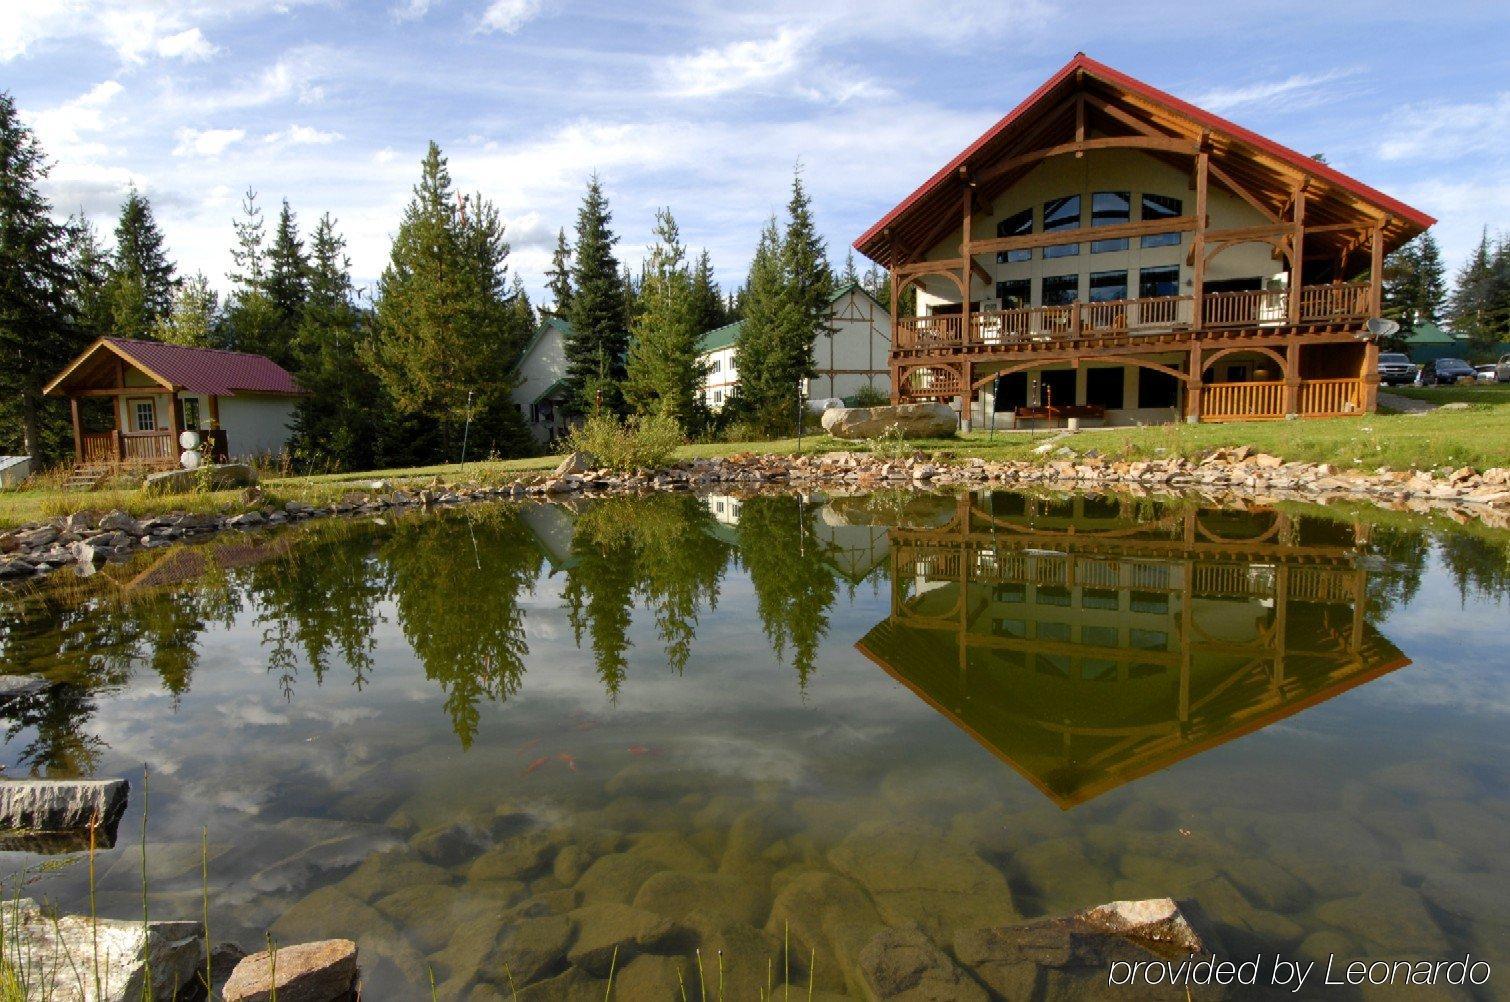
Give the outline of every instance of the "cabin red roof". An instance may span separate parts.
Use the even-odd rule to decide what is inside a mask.
[[[237,392],[288,395],[302,395],[306,392],[289,372],[265,356],[232,351],[191,347],[151,341],[106,337],[103,341],[147,372],[185,391],[220,396],[234,396]]]
[[[1427,214],[1393,198],[1325,164],[1136,79],[1080,52],[1018,105],[857,238],[852,246],[875,259],[882,233],[958,175],[958,171],[1004,134],[1037,111],[1046,98],[1077,74],[1085,74],[1115,88],[1159,105],[1198,128],[1225,135],[1311,177],[1335,186],[1403,221],[1413,233],[1428,228],[1437,221]]]

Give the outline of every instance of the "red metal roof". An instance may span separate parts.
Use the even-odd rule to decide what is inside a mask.
[[[237,392],[286,395],[302,395],[306,392],[289,372],[265,356],[239,352],[190,347],[157,342],[110,337],[103,340],[148,372],[186,391],[221,396],[234,396]]]
[[[1434,218],[1324,164],[1112,68],[1078,52],[1074,57],[1017,106],[856,239],[853,246],[864,251],[863,247],[938,185],[953,176],[980,149],[1031,111],[1042,99],[1076,72],[1081,71],[1157,103],[1216,132],[1224,133],[1343,189],[1424,229],[1437,222]]]

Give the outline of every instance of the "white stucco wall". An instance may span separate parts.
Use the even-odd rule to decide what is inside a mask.
[[[298,398],[293,397],[242,393],[218,399],[220,425],[226,432],[228,450],[232,459],[248,459],[266,455],[275,455],[284,451],[289,440]],[[207,403],[202,414],[203,423],[208,423],[208,408]]]
[[[706,353],[700,358],[705,365],[704,388],[704,400],[709,409],[718,410],[726,403],[738,381],[738,377],[734,361],[734,348],[733,345]]]
[[[532,403],[554,384],[565,377],[567,369],[563,337],[560,328],[553,324],[547,324],[538,338],[521,359],[517,372],[519,381],[512,392],[511,397],[537,441],[543,444],[551,438],[552,432],[563,433],[570,425],[563,414],[554,411],[549,418],[534,415]]]

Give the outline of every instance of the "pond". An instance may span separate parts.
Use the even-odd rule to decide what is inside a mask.
[[[1121,899],[1167,896],[1196,900],[1229,957],[1505,959],[1510,873],[1506,852],[1510,542],[1489,532],[1415,523],[1394,515],[1211,505],[1115,495],[895,493],[860,496],[663,496],[455,509],[386,519],[335,521],[145,553],[129,564],[0,598],[0,654],[9,672],[42,672],[63,685],[11,708],[3,757],[8,775],[127,776],[133,789],[116,847],[99,852],[94,890],[101,915],[140,916],[187,918],[202,914],[201,835],[207,839],[211,938],[246,946],[346,935],[359,941],[370,998],[444,998],[602,997],[610,963],[624,998],[696,985],[698,956],[710,981],[721,962],[728,998],[754,997],[787,977],[797,993],[854,994],[859,953],[880,927],[916,925],[948,950],[956,933]],[[25,892],[83,911],[89,894],[86,865],[7,851],[0,872],[33,871]]]

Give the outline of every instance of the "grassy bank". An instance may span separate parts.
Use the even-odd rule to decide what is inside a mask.
[[[1330,463],[1337,467],[1419,469],[1468,466],[1479,469],[1510,464],[1510,386],[1423,388],[1409,392],[1435,402],[1446,402],[1454,394],[1472,405],[1467,409],[1412,415],[1379,414],[1361,418],[1093,429],[1055,438],[1054,454],[1062,447],[1079,456],[1093,451],[1114,459],[1198,458],[1217,448],[1244,444],[1289,460]],[[275,501],[327,502],[378,479],[409,485],[431,481],[500,480],[552,469],[560,460],[550,456],[514,460],[443,465],[265,480],[266,493]],[[232,511],[246,506],[240,490],[159,498],[128,489],[69,495],[53,488],[0,492],[0,526],[13,525],[82,509],[105,510],[120,508],[136,514],[172,509],[198,511]],[[967,435],[909,443],[911,447],[957,459],[1022,460],[1037,458],[1034,450],[1056,433],[976,430]],[[762,442],[693,444],[677,450],[678,459],[713,458],[748,452],[791,455],[798,451],[798,441],[790,438]],[[802,454],[869,447],[820,435],[801,439]]]

